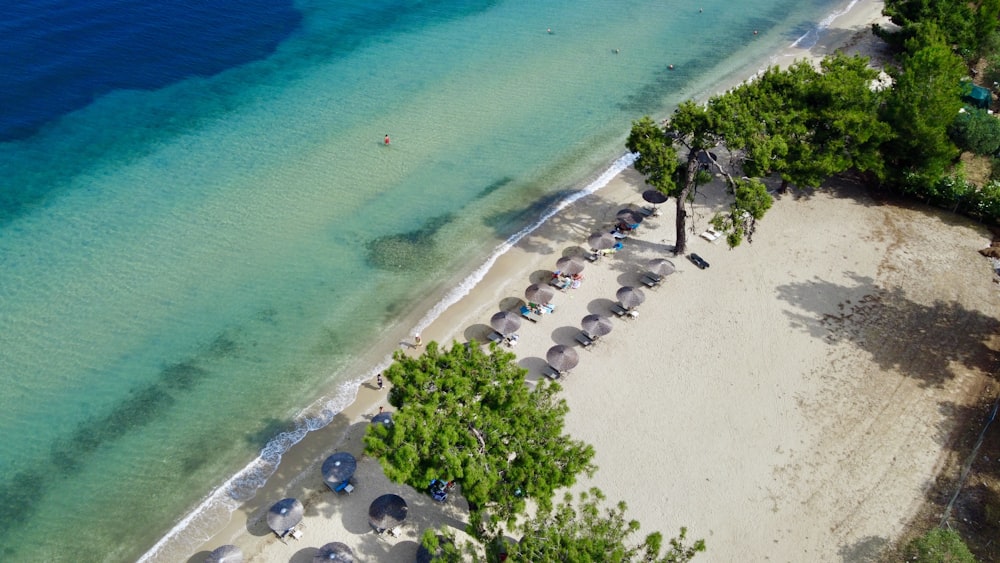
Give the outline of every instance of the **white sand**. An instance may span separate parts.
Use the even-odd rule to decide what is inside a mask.
[[[625,500],[646,533],[657,529],[671,536],[682,524],[709,545],[698,561],[863,561],[897,536],[918,508],[937,470],[954,423],[950,414],[968,402],[980,380],[985,341],[1000,310],[988,262],[974,252],[989,243],[988,233],[970,222],[928,209],[906,209],[874,203],[858,187],[841,185],[803,197],[783,196],[766,216],[752,244],[729,251],[721,239],[713,243],[693,236],[689,246],[712,264],[701,271],[683,257],[672,258],[679,271],[647,295],[637,320],[614,319],[615,329],[591,350],[580,350],[581,362],[563,382],[569,407],[568,432],[596,446],[597,475],[577,487],[600,486],[612,501]],[[236,543],[252,561],[310,561],[319,546],[331,541],[346,542],[363,561],[412,561],[420,534],[428,526],[464,527],[460,498],[441,506],[424,494],[387,482],[373,459],[361,457],[355,492],[348,497],[324,490],[318,471],[324,457],[336,449],[362,454],[360,437],[384,396],[372,386],[331,427],[295,447],[266,489],[234,516],[233,522],[200,547],[192,562],[222,543]],[[641,204],[642,180],[631,170],[597,193],[569,207],[502,257],[479,286],[424,332],[424,341],[483,340],[491,314],[523,296],[524,287],[543,278],[561,255],[583,245],[591,232],[606,227],[624,204]],[[531,381],[540,377],[546,350],[555,344],[573,344],[582,316],[607,313],[620,285],[635,285],[649,258],[666,257],[674,232],[671,203],[660,217],[647,220],[624,251],[587,267],[583,287],[556,295],[557,313],[522,327],[516,352]],[[283,544],[260,521],[268,505],[285,496],[297,496],[307,504],[303,539]],[[400,493],[411,505],[401,538],[377,537],[367,525],[367,504],[384,492]],[[863,2],[829,30],[857,49],[874,44],[856,38],[877,15],[881,5]],[[690,227],[699,234],[726,199],[720,181],[702,189]],[[812,55],[824,55],[828,45],[822,37]],[[342,443],[328,444],[329,435],[346,435]]]

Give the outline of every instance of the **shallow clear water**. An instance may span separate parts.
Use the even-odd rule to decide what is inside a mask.
[[[0,147],[0,385],[0,434],[0,538],[4,560],[130,560],[139,557],[204,497],[251,461],[280,432],[298,429],[270,443],[269,460],[304,432],[301,410],[321,398],[309,424],[320,425],[347,399],[337,386],[368,375],[342,371],[358,355],[405,337],[427,296],[442,295],[500,243],[620,156],[630,120],[665,109],[807,31],[838,4],[818,1],[758,0],[746,3],[661,1],[448,2],[298,2],[292,15],[274,6],[272,39],[205,65],[186,73],[157,66],[146,79],[91,81],[118,84],[84,105],[52,99],[30,110]],[[115,12],[122,2],[111,2],[94,16],[128,27],[128,18],[162,18],[152,29],[176,25],[177,13]],[[248,496],[273,467],[261,463],[224,491],[237,498]],[[21,7],[23,13],[62,13],[54,0]],[[41,76],[50,84],[74,74],[72,61]],[[61,37],[40,18],[29,27],[50,43]],[[182,52],[188,58],[214,50],[211,41],[193,42]],[[235,5],[237,29],[256,21]],[[221,24],[215,19],[189,33],[196,39]],[[0,78],[25,70],[0,66]]]

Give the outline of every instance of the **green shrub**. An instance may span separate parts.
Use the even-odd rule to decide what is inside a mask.
[[[913,540],[907,547],[906,560],[918,563],[976,563],[976,560],[958,533],[951,529],[936,528]]]

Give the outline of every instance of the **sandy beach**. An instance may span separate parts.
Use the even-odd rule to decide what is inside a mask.
[[[661,215],[647,219],[621,251],[586,267],[582,287],[555,295],[556,313],[522,326],[515,351],[531,382],[540,378],[546,350],[556,344],[574,345],[582,317],[593,313],[608,315],[620,286],[636,286],[650,258],[670,258],[678,269],[658,289],[647,289],[637,319],[613,319],[615,329],[589,350],[580,349],[580,363],[562,382],[570,409],[566,428],[574,437],[595,445],[598,472],[576,488],[600,487],[612,502],[624,499],[645,533],[658,530],[669,536],[685,525],[691,538],[705,538],[708,550],[696,561],[865,561],[896,538],[914,515],[934,479],[960,412],[983,384],[990,360],[1000,307],[989,262],[975,252],[990,243],[989,232],[972,222],[932,209],[874,201],[861,187],[842,181],[816,191],[779,196],[751,243],[730,251],[723,240],[710,241],[697,236],[727,203],[723,184],[718,180],[700,190],[691,220],[690,248],[712,264],[705,271],[672,254],[673,202],[661,206]],[[454,495],[443,505],[422,492],[388,482],[373,459],[363,456],[362,434],[386,396],[371,381],[327,429],[311,434],[288,454],[270,483],[235,513],[230,523],[193,550],[189,561],[203,561],[209,550],[228,542],[240,547],[249,561],[311,561],[319,547],[334,540],[348,544],[360,561],[413,561],[420,534],[429,526],[465,527],[464,501]],[[642,205],[643,179],[630,169],[597,192],[570,205],[503,255],[474,290],[422,332],[423,342],[484,341],[490,315],[517,302],[529,284],[546,280],[560,257],[581,252],[590,233],[610,226],[619,208]],[[778,61],[824,56],[840,45],[864,54],[878,49],[865,30],[879,17],[881,3],[861,2],[831,25],[812,48],[789,50]],[[369,502],[388,491],[405,497],[410,512],[401,537],[376,536],[366,522]],[[263,516],[269,505],[284,497],[297,497],[306,505],[302,539],[282,541],[267,529]],[[324,487],[318,467],[334,451],[348,451],[359,457],[354,493],[337,495]]]

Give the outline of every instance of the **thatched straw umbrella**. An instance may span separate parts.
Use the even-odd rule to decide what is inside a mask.
[[[348,452],[337,452],[328,457],[324,462],[321,469],[324,481],[330,488],[336,492],[338,486],[349,479],[354,473],[357,467],[357,461],[355,457]]]
[[[561,257],[556,263],[556,267],[563,273],[572,276],[581,273],[584,269],[585,265],[578,258],[570,256]]]
[[[546,359],[550,366],[561,373],[569,371],[577,365],[579,360],[577,352],[571,347],[564,345],[557,345],[549,349],[546,355]]]
[[[624,286],[617,291],[616,295],[623,307],[630,310],[633,308],[638,306],[644,302],[645,296],[643,292],[637,288],[629,286]]]
[[[508,337],[519,329],[521,325],[521,317],[511,312],[505,311],[500,311],[491,317],[490,323],[493,328],[503,336]]]
[[[205,561],[205,563],[243,563],[244,556],[241,550],[236,545],[224,545],[213,550]]]
[[[654,205],[665,203],[669,199],[668,196],[657,190],[647,190],[643,192],[642,197],[645,201]]]
[[[588,238],[588,244],[596,251],[611,249],[615,244],[617,242],[614,236],[608,232],[600,232],[594,233]]]
[[[525,291],[525,296],[529,301],[544,305],[549,303],[553,297],[555,293],[554,289],[546,285],[532,284]]]
[[[616,219],[628,225],[635,225],[641,223],[644,217],[639,213],[631,209],[621,209],[616,215]]]
[[[369,523],[374,528],[377,533],[396,528],[406,519],[408,507],[404,499],[398,495],[392,494],[384,494],[373,501],[370,506],[369,511]]]
[[[304,507],[301,502],[293,498],[286,498],[274,504],[269,510],[266,517],[268,526],[277,534],[282,535],[295,526],[302,520],[304,513]]]
[[[658,276],[666,276],[672,274],[676,271],[675,265],[670,260],[662,258],[656,258],[651,260],[650,260],[648,264],[650,271]]]
[[[354,563],[353,551],[345,544],[340,542],[331,542],[321,547],[318,552],[313,558],[313,563],[327,563],[331,562],[344,563]]]
[[[581,326],[588,336],[594,338],[606,335],[612,331],[613,324],[609,318],[595,314],[584,316],[582,320]]]
[[[391,426],[393,422],[392,419],[392,413],[387,411],[385,412],[381,412],[373,416],[371,420],[371,424],[381,424],[387,426]]]

